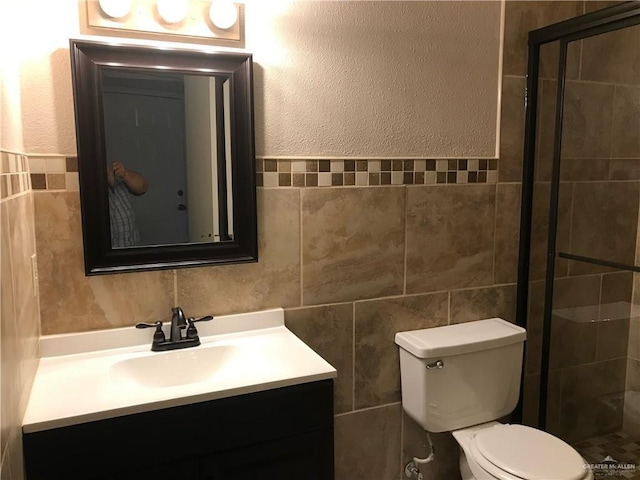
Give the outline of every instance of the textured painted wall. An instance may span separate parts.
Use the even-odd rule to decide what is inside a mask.
[[[11,151],[23,152],[23,137],[21,120],[20,97],[20,83],[19,79],[18,68],[10,59],[4,58],[0,58],[0,148],[5,148]]]
[[[0,51],[0,147],[8,150],[22,152],[23,146],[21,118],[20,95],[19,58],[15,55],[16,51],[12,49],[2,47]],[[8,2],[0,2],[0,18],[11,18],[12,11]],[[11,28],[1,28],[0,33],[0,41],[4,47],[11,38]]]
[[[70,64],[67,37],[63,47],[59,47],[45,55],[24,64],[21,69],[21,94],[22,120],[25,151],[32,153],[57,153],[74,154],[76,150],[75,139],[75,124],[73,115]]]
[[[500,2],[333,1],[327,2],[280,2],[278,8],[267,8],[258,2],[249,2],[246,11],[246,47],[255,54],[257,147],[258,154],[270,156],[494,156],[496,148],[496,122],[499,82]]]
[[[274,156],[292,155],[299,156],[495,156],[499,68],[500,2],[371,2],[363,1],[341,2],[275,2],[249,1],[246,6],[246,48],[255,54],[256,139],[258,154]],[[21,34],[23,42],[20,53],[20,101],[25,151],[32,153],[54,153],[72,155],[76,149],[69,67],[68,38],[78,33],[78,9],[74,0],[47,2],[30,1],[9,2],[15,10],[13,18],[30,18],[29,31]]]
[[[75,153],[75,127],[73,115],[71,81],[68,46],[69,37],[78,34],[78,9],[76,0],[59,0],[52,2],[37,0],[3,1],[3,14],[0,18],[13,20],[4,22],[3,33],[3,63],[7,70],[3,99],[2,128],[7,137],[3,142],[3,146],[13,151],[37,153]]]

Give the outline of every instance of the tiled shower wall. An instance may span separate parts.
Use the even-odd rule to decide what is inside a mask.
[[[639,77],[628,67],[638,60],[639,28],[634,28],[591,38],[569,45],[564,116],[557,246],[559,251],[633,265],[636,255],[639,194],[638,159],[640,155],[640,144],[637,139]],[[628,358],[633,340],[634,319],[629,317],[633,287],[633,273],[558,258],[555,269],[554,308],[551,336],[550,377],[547,413],[547,428],[568,441],[577,441],[622,429],[629,398],[629,375],[633,375],[632,361]],[[530,300],[530,321],[526,371],[530,376],[525,383],[529,403],[535,405],[537,401],[536,389],[530,385],[537,383],[540,364],[546,245],[556,86],[557,45],[542,48],[536,175],[534,194],[534,222]],[[586,9],[599,8],[613,3],[588,2]],[[526,421],[536,424],[536,412],[531,412]]]
[[[31,193],[26,156],[4,151],[0,151],[0,333],[1,342],[0,347],[0,405],[1,415],[0,419],[1,479],[12,480],[22,478],[21,424],[37,363],[38,354],[37,343],[40,333],[40,319],[37,293],[34,289],[31,258],[35,251],[33,193]]]

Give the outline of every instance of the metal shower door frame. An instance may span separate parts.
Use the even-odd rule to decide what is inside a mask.
[[[518,267],[517,286],[516,323],[526,329],[528,317],[529,265],[531,246],[534,178],[535,172],[535,153],[540,51],[542,46],[554,42],[559,42],[559,52],[553,153],[546,263],[545,291],[538,414],[538,427],[546,430],[546,416],[549,373],[549,358],[556,250],[556,242],[560,177],[563,107],[567,50],[567,45],[571,42],[640,24],[640,2],[633,1],[577,17],[529,32],[528,41],[528,63],[525,105],[525,127]],[[524,369],[523,369],[519,404],[514,414],[516,421],[522,421],[522,393],[524,381]]]

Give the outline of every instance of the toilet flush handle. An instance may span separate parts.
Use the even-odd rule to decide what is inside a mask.
[[[426,365],[426,369],[440,369],[444,367],[444,364],[442,360],[437,360],[436,362],[429,364]]]

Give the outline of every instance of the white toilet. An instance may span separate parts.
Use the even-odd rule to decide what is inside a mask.
[[[524,342],[527,332],[522,328],[498,318],[493,318],[469,323],[396,333],[395,341],[400,347],[402,398],[404,411],[429,432],[451,432],[460,446],[460,469],[463,480],[499,479],[504,480],[592,480],[593,476],[585,461],[575,449],[555,436],[527,426],[497,423],[496,420],[510,413],[518,402]]]

